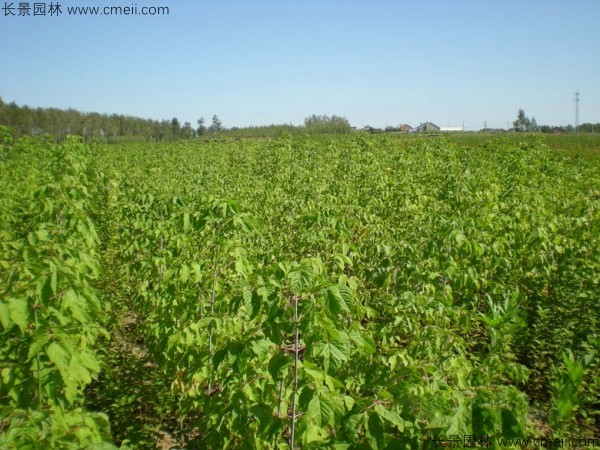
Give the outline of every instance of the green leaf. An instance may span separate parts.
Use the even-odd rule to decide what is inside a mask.
[[[343,286],[330,286],[327,290],[325,306],[329,313],[335,317],[343,312],[351,312],[346,302],[346,298],[349,298],[348,294],[349,290]],[[347,295],[341,295],[343,290]]]
[[[316,395],[314,390],[310,387],[306,387],[302,389],[298,398],[298,404],[301,410],[307,410],[311,401],[315,395]]]
[[[477,434],[489,434],[494,433],[496,429],[497,415],[494,409],[487,404],[477,399],[476,402],[471,409],[472,431]]]
[[[374,407],[374,411],[383,419],[387,421],[393,425],[397,427],[400,432],[404,432],[404,420],[400,417],[398,413],[389,410],[380,404],[378,404]]]
[[[198,283],[202,280],[203,276],[203,273],[199,263],[192,263],[191,266],[192,273],[193,275],[193,279],[192,277],[193,282]]]
[[[317,425],[322,426],[328,425],[334,427],[336,423],[336,415],[340,418],[343,414],[343,403],[340,397],[334,395],[326,391],[326,387],[316,395],[314,395],[310,401],[306,412],[314,421]]]
[[[88,385],[91,381],[91,377],[89,371],[85,367],[82,362],[79,354],[76,353],[71,356],[71,359],[69,365],[69,373],[70,379],[76,382],[80,385]]]
[[[353,331],[348,334],[351,340],[361,352],[368,355],[373,353],[375,350],[375,344],[373,340],[370,336],[365,336],[357,331]]]
[[[297,432],[304,447],[314,443],[320,442],[327,437],[326,432],[314,423],[305,415],[298,419],[297,426]]]
[[[333,402],[325,395],[315,395],[311,400],[306,411],[308,415],[318,426],[329,425],[335,425],[335,417],[333,411]]]
[[[355,401],[351,396],[345,395],[343,397],[343,403],[347,411],[351,411],[354,406],[356,402]]]
[[[38,240],[36,234],[32,233],[28,233],[27,239],[28,243],[32,246],[34,246],[36,245]]]
[[[196,324],[198,328],[203,328],[207,327],[212,324],[213,326],[217,328],[221,327],[223,323],[223,319],[219,317],[211,316],[207,316],[197,321]]]
[[[36,329],[36,336],[33,341],[29,349],[27,360],[30,361],[37,355],[50,339],[51,336],[44,330],[40,330],[39,333]]]
[[[464,397],[458,397],[458,407],[451,416],[450,425],[447,430],[446,430],[448,434],[460,435],[462,436],[469,433],[470,427],[469,419],[470,419],[472,414],[471,409],[467,403]]]
[[[58,292],[58,273],[55,269],[51,274],[50,279],[50,288],[53,296],[55,296]]]
[[[11,314],[10,310],[9,305],[0,299],[0,322],[4,328],[4,329],[8,330],[12,327],[14,323],[11,319]]]
[[[225,359],[228,355],[228,350],[226,349],[223,349],[216,351],[212,359],[212,361],[213,369],[217,370],[219,369],[221,364]]]
[[[519,420],[519,416],[514,411],[504,408],[503,408],[501,412],[502,428],[502,436],[505,438],[522,438],[525,434],[524,424]]]
[[[84,301],[80,298],[75,290],[71,289],[67,289],[62,296],[62,300],[61,307],[65,308],[70,312],[72,317],[79,322],[83,324],[87,324],[90,320],[88,313],[85,307],[86,305]]]
[[[250,345],[254,354],[258,356],[258,362],[261,363],[264,361],[269,351],[273,344],[269,341],[265,339],[251,341]]]
[[[350,354],[350,350],[349,343],[347,342],[337,340],[329,342],[315,345],[315,355],[323,357],[325,370],[328,371],[330,367],[336,369],[340,368],[348,359]]]
[[[177,344],[179,344],[182,334],[180,330],[176,330],[176,331],[172,333],[168,340],[167,345],[167,351],[171,351]]]
[[[326,373],[320,370],[307,361],[303,363],[303,371],[313,380],[315,384],[319,385],[326,381]]]
[[[260,312],[261,304],[262,297],[256,293],[247,288],[244,288],[242,295],[243,300],[246,311],[248,314],[250,319],[254,319],[258,314]]]
[[[191,273],[189,266],[186,264],[184,264],[180,269],[180,280],[184,283],[185,283],[189,280]]]
[[[173,276],[176,272],[176,269],[172,268],[167,270],[166,270],[162,278],[162,282],[167,283]]]
[[[240,257],[235,260],[235,272],[245,277],[247,277],[250,272],[250,268],[245,258],[246,257]]]
[[[51,285],[51,276],[40,276],[36,285],[36,295],[40,302],[40,303],[45,304],[53,295]]]
[[[46,350],[46,354],[59,371],[65,385],[69,383],[69,370],[70,356],[68,351],[63,347],[55,341],[50,344]]]
[[[367,417],[367,413],[361,413],[357,414],[354,414],[344,421],[344,427],[347,431],[349,435],[353,437],[356,440],[362,431],[364,430]]]
[[[292,290],[296,294],[300,294],[304,292],[312,290],[316,282],[317,274],[314,268],[322,266],[321,262],[315,259],[310,260],[304,260],[298,268],[289,272],[288,276]]]
[[[90,369],[91,373],[95,375],[100,372],[100,368],[97,356],[92,350],[85,350],[79,354],[80,361],[86,368]]]
[[[49,234],[47,230],[45,229],[38,229],[40,230],[36,231],[37,238],[41,241],[47,241],[49,238]]]
[[[274,381],[276,382],[280,380],[283,369],[291,363],[291,359],[287,356],[281,353],[277,353],[269,360],[268,369],[269,372]]]
[[[384,441],[384,429],[380,418],[378,414],[370,414],[368,420],[365,427],[367,441],[372,449],[377,449],[383,445]]]
[[[269,404],[260,403],[250,407],[250,414],[258,421],[259,425],[259,432],[263,433],[269,426],[274,418],[273,409]]]
[[[26,299],[18,298],[9,298],[8,302],[8,308],[10,311],[10,317],[15,324],[20,328],[21,332],[23,332],[27,329],[30,322],[29,316],[29,312],[28,303]]]

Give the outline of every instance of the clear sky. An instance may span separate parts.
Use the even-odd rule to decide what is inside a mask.
[[[59,0],[61,15],[18,17],[18,0],[13,2],[15,17],[4,8],[0,10],[0,96],[5,101],[33,107],[57,107],[169,120],[173,117],[196,124],[198,117],[209,121],[216,113],[226,127],[278,123],[300,124],[311,114],[343,115],[355,126],[384,126],[430,121],[442,126],[465,126],[470,129],[507,126],[522,108],[540,124],[563,125],[575,123],[575,90],[581,91],[580,122],[600,122],[600,0],[376,0],[364,1],[342,0]],[[139,11],[146,6],[167,6],[169,15],[68,15],[67,6],[136,6]]]

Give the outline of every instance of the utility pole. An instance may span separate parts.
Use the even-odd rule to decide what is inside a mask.
[[[580,94],[578,90],[577,90],[575,94],[575,102],[576,106],[575,113],[575,132],[578,132],[579,122],[579,108]]]

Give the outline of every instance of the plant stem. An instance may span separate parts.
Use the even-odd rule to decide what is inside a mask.
[[[278,408],[277,413],[278,417],[281,417],[281,408],[283,400],[284,377],[285,376],[282,376],[280,382],[279,396],[278,403]]]
[[[296,412],[296,398],[298,382],[298,372],[299,350],[299,339],[298,316],[298,297],[294,295],[294,312],[295,334],[295,351],[294,374],[294,382],[292,404],[292,427],[290,441],[290,448],[293,450],[294,448],[295,436]]]
[[[41,374],[41,369],[39,357],[39,351],[36,355],[37,372],[38,384],[38,400],[40,404],[41,406],[42,404],[42,395]],[[39,324],[38,326],[37,309],[34,309],[34,317],[36,329],[37,331]]]
[[[218,257],[215,255],[213,266],[213,279],[210,304],[211,317],[215,316],[214,315],[215,302],[216,294],[217,272],[217,267]],[[213,352],[213,324],[212,319],[209,325],[209,355],[212,356]],[[212,380],[209,376],[208,393],[209,397],[212,392]],[[220,235],[220,229],[217,232],[217,242],[219,241]]]

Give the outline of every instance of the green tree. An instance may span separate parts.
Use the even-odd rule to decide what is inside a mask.
[[[221,121],[216,114],[214,114],[212,119],[212,123],[210,127],[209,126],[209,131],[213,134],[217,134],[221,131],[223,130],[222,122]]]
[[[586,123],[579,125],[578,129],[580,132],[584,132],[591,133],[600,131],[600,123],[592,124],[594,123]]]
[[[176,138],[179,136],[180,132],[180,124],[177,118],[175,116],[171,121],[171,132],[172,138]]]
[[[196,131],[197,132],[197,136],[201,136],[205,135],[207,131],[207,127],[205,125],[205,120],[202,116],[197,122],[198,127]]]
[[[529,131],[538,131],[539,129],[539,127],[537,123],[535,118],[533,116],[531,119],[531,130]]]
[[[185,122],[183,127],[181,128],[180,133],[181,137],[184,139],[191,139],[196,136],[196,132],[192,127],[190,122]]]
[[[171,132],[171,123],[167,120],[163,120],[163,121],[155,123],[154,130],[154,138],[158,141],[167,140]]]
[[[326,133],[345,134],[350,132],[351,128],[350,124],[346,118],[334,115],[330,117],[326,115],[321,116],[312,114],[313,115],[305,119],[304,124],[307,131],[319,133]]]
[[[532,117],[530,120],[526,115],[523,109],[519,109],[517,120],[513,121],[513,126],[515,130],[520,132],[537,131],[538,127],[536,120]]]

